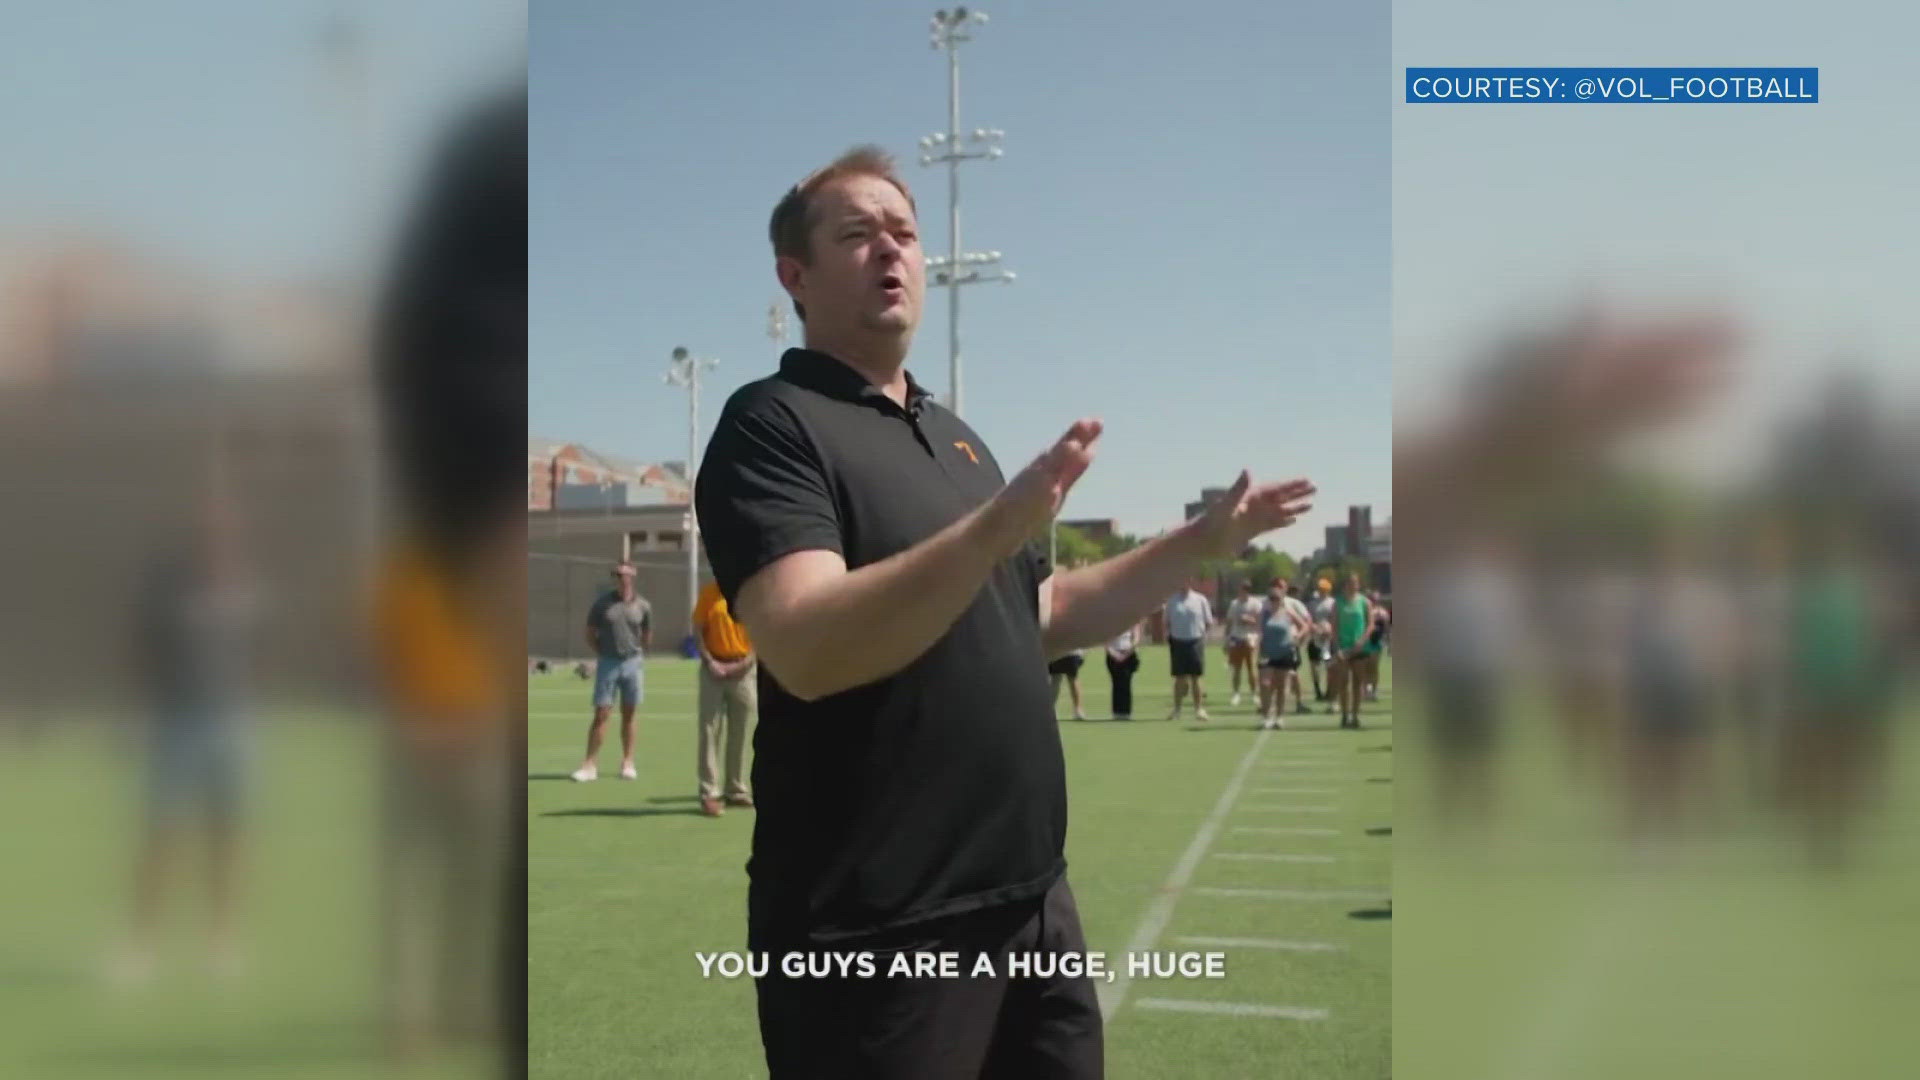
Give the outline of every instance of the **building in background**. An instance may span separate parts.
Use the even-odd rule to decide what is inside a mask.
[[[1364,560],[1367,567],[1368,586],[1388,593],[1391,589],[1392,539],[1391,518],[1376,529],[1371,523],[1371,506],[1349,506],[1346,523],[1324,526],[1324,544],[1303,561],[1304,576],[1311,576],[1355,559]]]
[[[1228,489],[1216,487],[1203,489],[1199,501],[1186,503],[1183,509],[1183,520],[1190,520],[1204,513],[1206,509],[1226,496]]]
[[[690,502],[684,462],[641,463],[576,444],[532,436],[528,440],[528,511],[575,510],[589,509],[604,510],[660,505],[684,506]]]
[[[352,380],[363,357],[355,340],[352,304],[340,287],[325,282],[216,277],[118,241],[89,236],[46,234],[0,236],[0,385],[30,386],[99,379],[174,378],[222,374],[316,376],[334,380]]]
[[[0,425],[10,452],[0,456],[0,489],[8,492],[7,563],[15,572],[0,638],[0,697],[23,685],[56,699],[137,694],[140,659],[133,636],[108,633],[76,612],[123,610],[153,567],[189,535],[211,489],[232,502],[270,602],[252,643],[262,679],[289,689],[338,688],[364,652],[361,592],[381,518],[373,477],[379,466],[357,300],[335,283],[292,276],[215,273],[194,260],[85,230],[50,228],[0,233]]]
[[[1354,505],[1348,507],[1348,518],[1346,536],[1348,547],[1347,554],[1354,556],[1363,556],[1367,553],[1372,531],[1370,505]]]
[[[585,648],[583,629],[587,608],[608,588],[611,568],[623,558],[636,565],[636,590],[653,605],[655,651],[668,651],[688,634],[687,562],[688,508],[683,502],[582,509],[528,510],[528,566],[527,649],[530,657],[557,659],[583,656]],[[699,574],[703,583],[711,578],[702,555]]]
[[[1367,542],[1365,553],[1369,566],[1370,582],[1372,587],[1384,593],[1392,593],[1392,520],[1390,516],[1381,527],[1373,531]]]

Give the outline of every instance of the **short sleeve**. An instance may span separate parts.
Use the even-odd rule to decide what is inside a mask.
[[[603,623],[610,598],[606,595],[602,595],[591,605],[586,615],[586,626],[597,627]]]
[[[702,631],[708,618],[712,612],[717,594],[716,587],[710,583],[701,589],[692,616],[692,628],[696,631]]]
[[[743,584],[768,565],[789,554],[805,550],[828,550],[844,554],[841,528],[823,461],[790,409],[773,398],[744,401],[738,398],[725,411],[710,443],[696,482],[696,511],[708,558],[723,598],[733,605]]]
[[[647,632],[651,630],[651,619],[652,611],[650,602],[643,601],[641,608],[641,627],[643,632]]]

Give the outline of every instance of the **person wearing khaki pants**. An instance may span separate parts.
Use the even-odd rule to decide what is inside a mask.
[[[697,773],[701,811],[712,818],[722,813],[720,746],[724,735],[725,804],[750,808],[753,804],[746,782],[745,753],[748,730],[757,706],[757,664],[743,627],[733,620],[717,585],[709,583],[703,590],[694,612],[695,637],[701,658],[697,752]]]

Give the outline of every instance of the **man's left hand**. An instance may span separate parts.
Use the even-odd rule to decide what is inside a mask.
[[[1243,470],[1225,496],[1209,507],[1194,523],[1193,528],[1203,544],[1206,557],[1228,557],[1237,555],[1256,537],[1291,524],[1312,506],[1306,500],[1317,490],[1310,481],[1303,479],[1253,486],[1249,472]]]

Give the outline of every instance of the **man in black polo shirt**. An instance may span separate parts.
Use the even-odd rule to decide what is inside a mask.
[[[717,582],[763,658],[753,783],[759,807],[749,865],[749,948],[772,954],[772,972],[757,981],[763,1041],[772,1077],[1098,1077],[1103,1070],[1100,1008],[1087,978],[1009,980],[1008,952],[1084,952],[1085,946],[1065,872],[1066,805],[1063,754],[1052,712],[1046,657],[1104,641],[1136,621],[1205,558],[1237,551],[1252,537],[1293,521],[1312,489],[1304,480],[1253,488],[1246,474],[1209,514],[1118,558],[1053,577],[1036,540],[1090,460],[1101,423],[1083,419],[1009,482],[978,435],[919,386],[902,366],[924,303],[924,271],[913,202],[882,151],[861,147],[803,181],[782,198],[770,224],[778,274],[805,326],[806,348],[788,350],[777,374],[742,387],[726,404],[698,476],[696,508]],[[952,980],[796,977],[782,972],[783,953],[868,952],[882,974],[897,952],[959,952],[963,977],[982,953],[993,958],[996,976]]]

